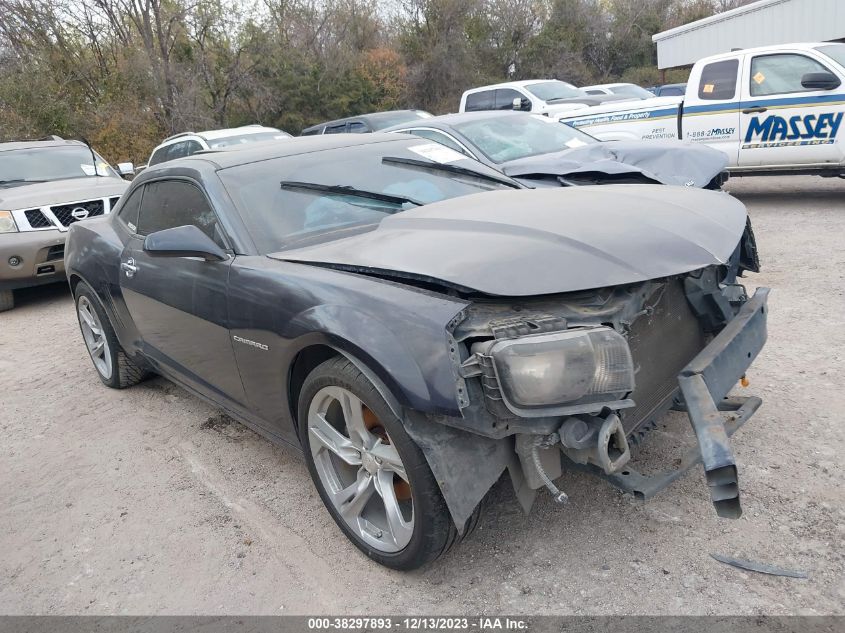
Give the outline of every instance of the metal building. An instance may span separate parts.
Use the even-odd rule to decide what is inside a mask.
[[[760,0],[753,3],[663,32],[655,34],[652,39],[657,45],[658,68],[663,69],[689,65],[704,57],[729,51],[733,49],[798,42],[812,42],[845,40],[845,0]]]

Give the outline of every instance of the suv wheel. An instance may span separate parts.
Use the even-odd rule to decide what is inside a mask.
[[[76,289],[75,296],[77,314],[84,342],[97,372],[102,382],[111,388],[124,388],[137,384],[145,378],[148,373],[130,360],[121,347],[110,323],[92,289],[85,282],[80,282]]]
[[[457,533],[439,488],[421,451],[404,430],[402,421],[396,417],[367,378],[345,357],[336,357],[321,364],[307,377],[302,389],[298,408],[299,432],[310,474],[327,509],[344,534],[367,556],[385,566],[401,570],[415,569],[439,557],[457,541]]]
[[[0,312],[11,310],[14,306],[14,295],[12,290],[0,290]]]

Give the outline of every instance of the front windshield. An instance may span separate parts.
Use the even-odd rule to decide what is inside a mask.
[[[531,115],[510,114],[492,118],[485,118],[455,125],[455,129],[463,135],[490,160],[496,163],[501,163],[526,157],[562,151],[598,142],[595,138],[570,126],[540,115]]]
[[[411,159],[439,164],[456,164],[501,179],[501,174],[436,143],[402,140],[360,145],[277,158],[220,170],[218,174],[240,213],[259,251],[265,254],[314,242],[336,239],[355,231],[368,230],[388,216],[434,202],[485,191],[511,188],[507,184],[442,172],[436,172],[383,161],[387,158]],[[379,199],[365,196],[367,192],[385,195]]]
[[[611,87],[610,89],[612,93],[620,95],[633,97],[641,99],[646,99],[653,98],[655,95],[648,90],[632,84],[626,84],[624,85]]]
[[[216,149],[255,142],[287,139],[292,137],[283,131],[272,131],[269,132],[238,134],[230,136],[208,140],[209,148]]]
[[[89,177],[97,175],[119,178],[117,174],[100,156],[96,155],[96,167],[89,148],[81,145],[65,145],[67,146],[37,147],[0,151],[0,187],[6,187],[22,185],[28,182],[42,182]]]
[[[538,98],[544,101],[550,101],[558,99],[567,99],[587,96],[584,91],[568,83],[557,80],[553,80],[525,86],[528,91]]]
[[[845,69],[845,44],[832,44],[818,47],[815,49],[828,56]]]

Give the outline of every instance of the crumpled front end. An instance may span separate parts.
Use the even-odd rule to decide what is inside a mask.
[[[569,468],[587,471],[642,499],[651,497],[698,463],[703,464],[714,505],[719,516],[736,518],[741,514],[736,466],[728,437],[751,417],[760,405],[760,398],[728,398],[728,394],[760,352],[766,339],[766,303],[769,289],[760,288],[751,298],[736,280],[736,273],[758,269],[750,225],[730,264],[635,284],[549,297],[475,300],[450,334],[456,349],[462,350],[458,367],[460,389],[465,390],[463,417],[434,419],[450,428],[439,444],[426,432],[428,445],[423,447],[439,480],[448,482],[447,503],[466,506],[455,515],[457,519],[481,499],[463,493],[462,475],[438,464],[448,442],[456,446],[456,428],[474,434],[486,469],[509,470],[520,503],[529,510],[538,489],[547,488],[559,502],[566,502],[566,494],[557,489],[553,481]],[[698,440],[698,449],[660,475],[645,476],[636,472],[631,449],[669,409],[686,411]],[[417,436],[418,423],[410,429]]]

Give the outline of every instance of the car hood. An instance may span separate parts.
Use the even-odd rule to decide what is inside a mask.
[[[645,141],[609,141],[590,144],[567,150],[509,161],[498,166],[501,171],[510,177],[551,176],[565,177],[570,175],[594,173],[616,176],[628,174],[639,174],[654,182],[671,185],[704,187],[727,167],[728,157],[724,152],[707,146],[669,140]]]
[[[129,183],[119,178],[109,177],[92,176],[24,185],[5,188],[0,188],[0,209],[8,209],[12,210],[75,202],[99,198],[119,196],[127,189]]]
[[[487,192],[443,201],[389,216],[371,231],[314,245],[289,249],[270,255],[274,259],[327,266],[336,269],[424,280],[435,280],[464,289],[500,296],[529,296],[567,292],[633,283],[683,273],[728,261],[738,245],[746,223],[746,212],[743,204],[725,193],[654,185],[608,185]]]

